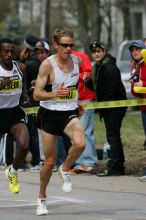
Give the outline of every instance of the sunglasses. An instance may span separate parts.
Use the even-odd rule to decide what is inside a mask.
[[[65,48],[70,47],[71,49],[74,45],[75,44],[70,44],[62,43],[58,43],[59,45]]]

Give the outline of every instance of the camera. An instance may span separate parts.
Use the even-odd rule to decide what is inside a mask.
[[[135,82],[139,80],[139,74],[135,72],[131,77],[131,79],[134,83]]]

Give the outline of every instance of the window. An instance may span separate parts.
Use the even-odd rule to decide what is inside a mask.
[[[142,13],[140,12],[136,12],[132,13],[131,17],[132,31],[132,36],[133,40],[134,38],[137,39],[135,38],[140,39],[141,39],[142,35]]]

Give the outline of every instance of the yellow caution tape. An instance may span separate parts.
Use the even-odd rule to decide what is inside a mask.
[[[134,92],[139,93],[146,93],[146,87],[138,87],[136,86],[133,88]]]
[[[24,111],[27,115],[32,114],[37,114],[39,107],[30,107],[28,108],[23,108]]]
[[[129,100],[125,100],[111,101],[97,102],[87,103],[83,104],[83,108],[86,109],[99,109],[108,108],[123,107],[130,107],[135,106],[146,105],[146,99],[127,99]]]
[[[129,99],[127,100],[110,101],[99,102],[85,103],[83,105],[84,110],[85,109],[100,109],[107,108],[124,107],[130,107],[135,106],[146,105],[146,99]],[[32,114],[37,114],[39,107],[31,107],[29,108],[24,108],[24,110],[27,115]]]

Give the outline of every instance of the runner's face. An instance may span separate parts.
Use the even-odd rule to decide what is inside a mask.
[[[14,48],[15,50],[14,44],[10,43],[6,43],[2,44],[0,51],[0,58],[3,64],[7,65],[11,64],[14,56]]]
[[[91,51],[91,56],[94,61],[98,63],[102,60],[105,55],[105,51],[104,50],[100,48],[96,48],[95,50]]]
[[[57,49],[56,47],[58,54],[60,54],[64,59],[68,59],[68,58],[70,55],[72,50],[73,44],[73,39],[71,37],[65,36],[67,37],[61,37],[59,42],[57,44],[56,42]]]

